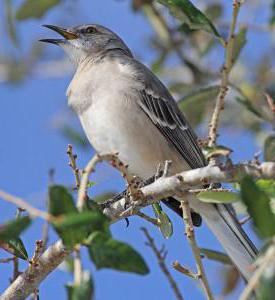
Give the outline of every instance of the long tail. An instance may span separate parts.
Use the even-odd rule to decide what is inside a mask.
[[[254,244],[249,238],[239,223],[234,213],[231,205],[225,204],[211,204],[203,203],[198,201],[194,201],[195,203],[190,204],[193,209],[201,214],[203,219],[219,241],[235,265],[246,280],[247,280],[251,277],[252,273],[251,265],[257,255],[258,251]]]

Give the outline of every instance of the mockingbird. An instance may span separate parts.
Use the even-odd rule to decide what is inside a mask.
[[[64,39],[45,39],[40,41],[56,44],[62,47],[76,66],[76,71],[67,91],[68,103],[76,113],[91,144],[99,154],[118,153],[120,160],[129,166],[129,172],[145,180],[154,175],[159,164],[171,159],[172,163],[170,170],[171,174],[185,170],[202,167],[206,164],[204,157],[198,145],[196,136],[171,95],[166,88],[154,74],[145,66],[134,58],[130,50],[118,35],[103,26],[93,24],[89,24],[66,29],[51,25],[44,26],[59,33]],[[230,206],[221,204],[215,205],[194,200],[190,204],[192,210],[199,213],[225,249],[240,272],[247,279],[252,275],[249,267],[258,252],[239,224]],[[175,199],[170,199],[167,204],[175,208]]]

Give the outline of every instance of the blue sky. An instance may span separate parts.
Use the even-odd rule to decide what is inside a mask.
[[[48,172],[50,168],[56,168],[55,181],[62,184],[73,184],[73,176],[67,164],[66,148],[69,141],[62,136],[55,128],[54,121],[64,114],[68,114],[65,92],[72,76],[53,78],[38,78],[34,75],[29,75],[24,81],[18,84],[0,83],[0,90],[1,107],[0,114],[0,135],[2,141],[0,145],[0,188],[27,199],[32,205],[44,209],[48,180]],[[184,229],[182,222],[169,212],[174,224],[175,231],[173,237],[165,242],[158,230],[135,217],[131,218],[129,227],[122,221],[112,226],[113,235],[117,239],[129,242],[133,246],[142,253],[151,270],[150,274],[144,277],[136,275],[107,270],[96,271],[83,252],[85,268],[91,270],[95,281],[96,291],[96,299],[173,299],[173,295],[167,282],[157,266],[156,259],[149,248],[144,245],[144,238],[139,227],[147,225],[159,246],[164,242],[168,250],[167,265],[178,259],[183,265],[194,268],[194,262],[189,248],[182,233]],[[120,34],[132,50],[142,61],[149,63],[154,57],[154,52],[149,50],[146,39],[152,31],[149,23],[139,14],[131,13],[129,1],[99,0],[92,1],[82,0],[78,2],[78,11],[71,11],[67,6],[64,14],[60,14],[60,7],[54,10],[41,20],[31,20],[17,25],[22,39],[22,45],[19,50],[10,49],[5,38],[1,36],[6,44],[0,51],[12,51],[17,55],[21,52],[27,53],[29,45],[38,39],[53,36],[48,30],[41,28],[41,24],[52,24],[73,25],[81,23],[99,23],[109,27]],[[238,132],[227,129],[222,132],[220,142],[234,149],[233,157],[235,161],[250,159],[259,148],[253,142],[253,136],[245,132]],[[64,284],[72,279],[70,275],[57,269],[40,285],[40,293],[41,299],[65,299],[65,291]],[[91,192],[95,194],[108,190],[120,191],[123,187],[123,182],[118,174],[105,164],[101,164],[91,180],[98,182]],[[200,289],[194,281],[174,272],[170,269],[178,283],[180,288],[187,299],[203,299]],[[42,220],[36,220],[28,231],[23,234],[23,239],[30,254],[34,248],[34,241],[41,238]],[[220,280],[221,268],[219,264],[205,260],[208,277],[215,293],[221,292],[217,288],[217,280]],[[221,249],[212,234],[203,226],[197,233],[199,244],[203,247]],[[0,200],[1,222],[13,218],[15,211],[15,207]],[[1,264],[0,293],[8,284],[8,276],[2,274],[11,274],[11,265]],[[86,163],[93,154],[93,150],[85,151],[79,148],[75,148],[78,154],[80,167],[84,167]],[[249,55],[257,57],[258,46],[256,41],[252,38]],[[63,53],[59,48],[46,49],[54,58],[62,57]],[[50,233],[51,243],[57,239],[55,234],[51,229]],[[264,33],[261,38],[263,47],[266,42]],[[70,119],[72,123],[79,127],[76,119]],[[0,257],[7,257],[6,253],[1,252]],[[235,293],[230,299],[236,299]],[[262,17],[256,17],[260,21]],[[22,264],[22,270],[26,266]],[[75,7],[72,2],[71,7]]]

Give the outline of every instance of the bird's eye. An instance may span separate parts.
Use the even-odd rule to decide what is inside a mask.
[[[91,34],[98,32],[97,31],[95,27],[89,26],[91,27],[87,27],[85,31],[86,33]]]

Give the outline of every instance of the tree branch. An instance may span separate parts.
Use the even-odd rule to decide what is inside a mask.
[[[67,148],[67,154],[69,158],[69,165],[73,171],[75,179],[75,189],[78,190],[80,186],[80,178],[79,169],[76,164],[77,154],[73,153],[73,148],[71,144],[69,144]]]
[[[44,211],[38,209],[32,206],[22,199],[13,195],[10,194],[2,190],[0,190],[0,198],[1,198],[6,201],[14,204],[18,207],[25,209],[32,217],[39,217],[46,220],[50,222],[52,222],[57,219],[53,216]]]
[[[262,178],[269,179],[275,179],[275,162],[265,162],[261,164],[249,163],[231,165],[224,167],[213,165],[209,165],[205,167],[183,172],[170,177],[161,177],[151,184],[145,186],[141,189],[143,196],[142,202],[138,200],[128,203],[125,198],[109,200],[103,204],[103,212],[115,222],[121,219],[134,214],[144,207],[175,194],[185,192],[191,187],[201,186],[202,184],[220,182],[236,182],[241,180],[244,176],[249,175],[256,179]],[[34,271],[29,268],[16,279],[7,289],[2,296],[2,300],[12,299],[16,300],[25,299],[47,276],[53,270],[61,263],[70,252],[66,249],[60,240],[47,249],[39,258],[37,262],[37,266]],[[29,205],[23,205],[24,208],[29,212]],[[0,192],[0,197],[7,195]],[[27,203],[21,199],[25,204]]]
[[[183,218],[185,225],[185,234],[190,245],[196,262],[197,270],[197,277],[201,284],[204,291],[206,295],[208,300],[214,300],[214,298],[210,289],[210,287],[205,273],[200,254],[200,251],[198,247],[195,239],[194,230],[191,217],[189,205],[187,198],[189,197],[185,197],[185,199],[181,201],[181,206],[183,214]]]
[[[213,165],[209,165],[205,167],[182,172],[178,174],[168,177],[160,177],[154,182],[140,189],[143,195],[142,201],[132,201],[127,198],[116,199],[109,200],[102,204],[104,214],[110,218],[114,222],[135,214],[142,208],[157,202],[168,197],[174,196],[179,193],[185,192],[194,187],[200,187],[204,184],[227,182],[239,182],[243,177],[248,175],[256,179],[262,178],[265,179],[275,179],[275,162],[265,162],[260,164],[256,164],[251,162],[252,163],[247,163],[223,166]]]
[[[220,113],[224,106],[224,100],[226,96],[228,90],[229,80],[229,75],[233,65],[233,53],[235,38],[234,32],[235,32],[236,23],[238,14],[241,4],[241,2],[237,0],[233,0],[233,9],[232,18],[231,22],[228,37],[225,46],[225,61],[221,73],[221,80],[220,89],[219,93],[217,97],[215,106],[209,126],[209,141],[207,145],[212,146],[216,144],[217,134],[217,130],[220,117]]]
[[[25,272],[18,276],[16,280],[11,284],[1,296],[1,300],[11,300],[9,299],[17,300],[26,299],[47,276],[51,272],[58,267],[58,266],[65,258],[70,252],[66,249],[61,241],[57,241],[54,245],[52,245],[37,259],[35,267],[29,266]]]

